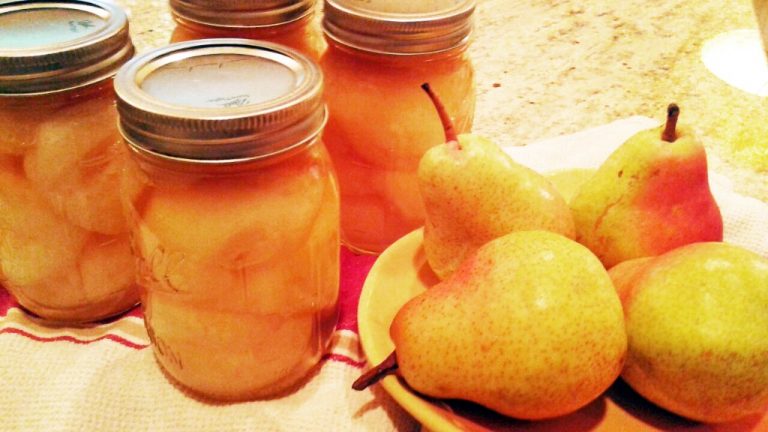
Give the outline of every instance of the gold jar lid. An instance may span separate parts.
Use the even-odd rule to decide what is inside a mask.
[[[360,50],[376,53],[399,55],[410,55],[431,54],[453,49],[467,44],[472,30],[472,18],[475,7],[475,0],[433,0],[417,2],[406,0],[325,0],[324,6],[323,27],[326,36],[338,43]]]
[[[169,5],[173,15],[181,19],[203,25],[224,28],[237,28],[268,27],[286,24],[300,19],[312,13],[316,0],[170,0]]]
[[[133,56],[134,50],[129,33],[127,15],[115,4],[100,0],[72,0],[68,1],[0,1],[0,95],[29,95],[68,90],[93,83],[114,75],[121,65]]]
[[[149,156],[182,161],[222,164],[263,158],[284,152],[314,140],[321,132],[327,116],[321,95],[323,80],[318,66],[302,54],[276,44],[245,39],[205,39],[173,44],[138,56],[126,64],[114,78],[120,129],[132,149]]]

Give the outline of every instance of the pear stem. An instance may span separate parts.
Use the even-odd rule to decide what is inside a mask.
[[[395,351],[394,351],[378,365],[369,370],[362,375],[353,383],[352,388],[355,390],[360,391],[376,383],[385,377],[397,371],[399,367],[398,365]]]
[[[665,127],[663,132],[661,136],[662,140],[672,143],[677,139],[676,128],[677,120],[679,115],[680,109],[675,103],[670,103],[667,109],[667,117]]]
[[[442,123],[447,143],[455,143],[456,148],[460,149],[458,138],[452,121],[440,99],[432,89],[429,84],[425,82],[420,87],[427,93],[436,109]]]

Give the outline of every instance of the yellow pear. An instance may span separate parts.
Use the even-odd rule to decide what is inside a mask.
[[[688,127],[677,127],[679,108],[672,103],[668,108],[667,122],[664,127],[639,132],[624,143],[604,162],[570,202],[577,231],[576,239],[591,249],[603,262],[607,268],[626,260],[646,256],[655,256],[683,245],[695,242],[722,240],[723,225],[720,212],[709,188],[705,149]]]
[[[449,118],[437,97],[426,84],[422,86],[432,99],[445,126],[447,142],[429,149],[422,157],[418,169],[418,182],[426,213],[424,236],[424,249],[429,265],[442,280],[454,271],[467,255],[488,241],[514,231],[539,229],[556,232],[572,238],[575,234],[573,218],[568,205],[551,183],[537,172],[517,163],[492,142],[482,137],[469,134],[455,135]]]
[[[539,419],[560,416],[574,411],[593,401],[613,383],[622,369],[626,348],[626,336],[621,304],[605,269],[596,257],[585,247],[561,235],[545,231],[517,231],[491,241],[469,256],[450,277],[406,303],[392,321],[390,332],[396,351],[384,364],[363,375],[353,388],[360,389],[376,381],[381,375],[395,371],[415,390],[431,397],[467,399],[506,415],[523,419]]]
[[[704,422],[730,422],[768,409],[768,260],[752,252],[736,246],[717,242],[704,242],[687,245],[653,258],[642,258],[621,263],[609,271],[623,302],[629,343],[626,365],[622,374],[623,379],[640,394],[661,407],[687,418]]]

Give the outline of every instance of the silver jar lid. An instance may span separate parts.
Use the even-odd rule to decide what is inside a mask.
[[[134,50],[129,33],[127,15],[115,4],[100,0],[30,1],[0,0],[0,95],[25,95],[47,93],[72,89],[99,81],[114,75],[120,66],[133,56]]]
[[[472,29],[472,18],[475,7],[475,0],[433,0],[416,2],[407,0],[325,0],[324,6],[323,27],[325,34],[333,41],[356,49],[376,53],[403,55],[415,55],[436,53],[467,45]]]
[[[230,28],[266,27],[286,24],[300,19],[312,13],[316,0],[170,0],[169,5],[172,12],[178,18],[199,24],[213,27]]]
[[[182,161],[221,164],[268,157],[312,141],[321,133],[327,115],[321,95],[323,80],[318,66],[302,54],[276,44],[244,39],[204,39],[174,44],[148,52],[129,61],[114,78],[120,129],[132,149],[145,155]]]

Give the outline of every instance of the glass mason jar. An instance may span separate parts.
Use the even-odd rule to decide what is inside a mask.
[[[245,38],[278,43],[297,50],[316,61],[326,46],[318,24],[314,19],[315,0],[170,0],[169,4],[173,17],[177,24],[171,36],[171,42],[179,42],[207,38]]]
[[[127,222],[123,214],[118,190],[128,154],[120,144],[112,80],[115,73],[134,53],[125,13],[113,4],[96,0],[44,2],[1,2],[0,7],[0,280],[22,307],[50,323],[68,324],[95,321],[124,311],[138,302],[134,263],[130,248]]]
[[[319,362],[336,324],[339,281],[339,197],[332,165],[320,137],[327,115],[321,98],[322,76],[318,67],[305,56],[276,44],[239,39],[206,39],[175,44],[141,55],[125,66],[115,79],[121,131],[136,163],[133,172],[141,186],[139,194],[127,193],[125,202],[139,265],[139,282],[145,322],[157,360],[167,374],[194,393],[218,400],[243,400],[274,395],[296,384]]]
[[[349,0],[325,0],[323,26],[329,46],[319,62],[326,78],[325,98],[331,113],[324,137],[338,174],[342,207],[342,242],[357,252],[379,253],[396,240],[424,223],[424,209],[418,189],[416,172],[421,157],[426,150],[445,141],[442,125],[430,100],[419,86],[427,81],[441,98],[453,120],[458,133],[468,132],[472,126],[475,104],[475,88],[473,67],[467,54],[474,4],[472,0],[419,3]]]

